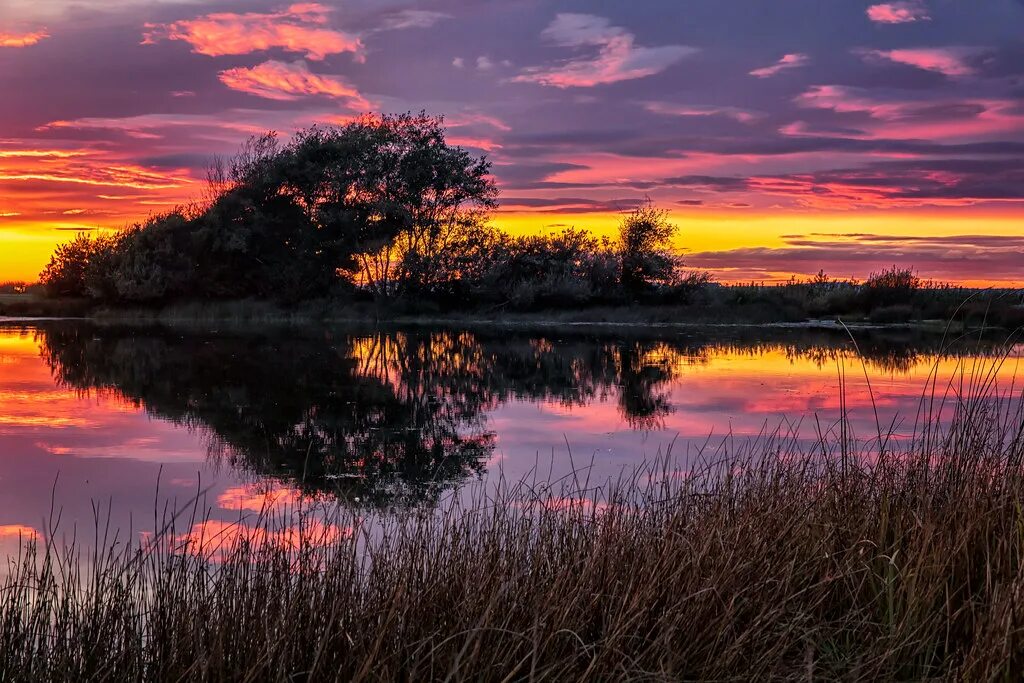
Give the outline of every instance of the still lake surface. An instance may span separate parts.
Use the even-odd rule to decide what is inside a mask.
[[[469,482],[495,477],[551,479],[592,463],[591,480],[613,478],[671,449],[678,463],[728,443],[734,447],[768,430],[797,428],[808,444],[841,416],[840,377],[845,376],[845,403],[855,433],[866,438],[876,433],[876,420],[908,435],[936,368],[940,393],[949,379],[993,364],[993,356],[1008,351],[1000,373],[1007,387],[1017,373],[1022,348],[974,338],[950,345],[941,336],[910,332],[860,331],[855,342],[839,331],[766,328],[600,332],[572,329],[537,332],[309,328],[260,331],[98,326],[81,322],[0,323],[0,552],[10,552],[26,534],[45,533],[58,513],[62,530],[92,530],[97,509],[108,510],[113,525],[131,535],[154,527],[154,509],[189,501],[201,490],[203,507],[214,520],[232,521],[275,500],[326,499],[376,509],[435,504]]]

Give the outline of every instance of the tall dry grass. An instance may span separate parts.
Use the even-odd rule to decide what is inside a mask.
[[[992,373],[980,372],[924,404],[915,440],[897,440],[881,429],[873,439],[857,441],[843,423],[824,427],[809,447],[788,433],[766,434],[751,451],[706,453],[701,465],[678,471],[663,461],[612,484],[594,488],[582,474],[554,484],[501,483],[450,499],[445,507],[368,520],[340,508],[267,511],[246,527],[208,527],[170,514],[161,532],[139,543],[123,542],[99,523],[97,537],[76,545],[29,541],[11,566],[0,596],[0,677],[4,680],[365,680],[802,679],[1008,679],[1024,668],[1024,414],[1013,388],[999,391]]]

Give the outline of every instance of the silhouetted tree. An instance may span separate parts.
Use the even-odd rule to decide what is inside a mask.
[[[312,128],[298,133],[291,142],[282,146],[273,132],[251,139],[230,163],[211,166],[207,202],[199,212],[177,210],[150,220],[103,244],[83,236],[59,248],[42,276],[52,294],[132,301],[155,301],[182,296],[295,299],[327,295],[343,278],[389,296],[408,283],[411,289],[423,289],[422,271],[434,272],[446,267],[449,234],[483,225],[482,214],[495,207],[497,193],[488,162],[446,142],[442,119],[421,114],[361,118],[339,128]],[[94,288],[86,281],[89,262],[98,263]],[[390,258],[379,268],[382,253]]]
[[[623,287],[630,293],[638,293],[658,284],[669,284],[673,282],[680,264],[676,256],[671,250],[671,242],[677,231],[677,227],[669,221],[667,211],[657,208],[648,202],[634,210],[621,221],[619,228],[619,244],[621,264],[621,279]]]
[[[90,288],[90,284],[97,283],[102,275],[109,266],[109,257],[116,244],[116,237],[105,235],[91,236],[82,231],[71,241],[58,245],[40,276],[40,281],[49,295],[74,297],[97,296],[95,287]]]

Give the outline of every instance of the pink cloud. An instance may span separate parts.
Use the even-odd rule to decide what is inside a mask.
[[[312,502],[314,498],[308,498],[296,489],[287,486],[273,487],[265,487],[250,485],[245,485],[228,488],[217,497],[217,505],[223,509],[244,511],[260,513],[269,512],[272,508],[277,507],[286,509],[300,507],[303,503]]]
[[[449,128],[454,128],[472,126],[478,125],[491,127],[501,131],[507,132],[513,130],[509,125],[499,118],[489,115],[476,112],[468,112],[446,117],[445,122]]]
[[[857,112],[866,112],[874,115],[885,106],[860,96],[853,88],[834,85],[815,85],[799,95],[794,100],[798,105],[806,108],[829,109],[842,113]]]
[[[912,0],[872,5],[866,11],[867,15],[870,20],[877,23],[895,24],[926,20],[930,19],[927,9],[922,2]]]
[[[749,72],[752,75],[761,78],[765,78],[774,76],[785,70],[806,66],[809,62],[809,58],[806,54],[798,53],[790,53],[786,54],[775,63],[769,66],[756,69]]]
[[[446,141],[457,146],[473,148],[490,152],[503,147],[500,143],[492,139],[483,137],[455,135],[449,134]]]
[[[644,108],[651,113],[668,116],[695,117],[723,116],[742,123],[752,123],[760,118],[759,114],[751,111],[735,107],[725,106],[689,105],[653,101],[645,103]]]
[[[309,3],[292,5],[283,11],[268,13],[216,13],[168,24],[148,24],[143,43],[150,44],[159,39],[187,41],[196,53],[212,56],[238,55],[277,48],[290,52],[303,54],[310,60],[323,60],[327,55],[351,52],[360,55],[363,45],[358,37],[326,26],[331,9],[318,4]]]
[[[49,34],[44,30],[22,34],[0,33],[0,48],[20,48],[32,46],[49,37]]]
[[[1003,133],[1024,130],[1024,113],[1016,100],[974,99],[950,101],[881,101],[872,99],[858,89],[833,85],[815,85],[794,99],[798,105],[807,108],[832,110],[838,113],[865,115],[869,119],[859,125],[865,138],[905,138],[935,140],[972,139]],[[787,135],[802,135],[808,133],[805,124],[797,122],[783,127],[780,132]]]
[[[979,52],[978,48],[953,47],[951,48],[923,48],[884,50],[873,50],[863,51],[861,55],[870,60],[884,60],[950,76],[966,76],[973,73],[973,69],[965,63],[965,59]]]
[[[345,100],[350,107],[358,109],[369,109],[371,105],[359,93],[355,88],[336,75],[319,75],[311,72],[305,62],[301,61],[287,63],[271,60],[251,68],[239,67],[220,72],[219,78],[228,88],[274,100],[293,100],[306,96],[328,96]]]
[[[39,533],[35,528],[20,524],[8,524],[6,525],[0,525],[0,539],[18,539],[33,540],[39,537]]]
[[[588,87],[647,77],[661,72],[686,57],[695,53],[698,49],[680,45],[645,47],[635,45],[635,36],[621,27],[613,26],[606,18],[584,14],[562,13],[557,15],[555,19],[542,33],[542,37],[557,45],[576,49],[597,48],[597,54],[570,59],[552,67],[529,67],[512,81],[516,82],[533,83],[561,88]]]
[[[825,263],[833,275],[840,277],[862,277],[869,272],[888,267],[893,263],[913,263],[925,277],[959,282],[972,281],[982,284],[1000,283],[1018,285],[1024,278],[1020,263],[1024,245],[1020,238],[965,234],[944,236],[918,236],[863,233],[818,234],[785,236],[785,244],[777,247],[745,247],[727,250],[688,254],[688,264],[718,272],[726,281],[774,279],[771,275],[795,273],[811,275]]]

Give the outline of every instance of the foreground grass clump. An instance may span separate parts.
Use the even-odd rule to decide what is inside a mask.
[[[854,457],[849,437],[825,438],[805,452],[794,439],[777,436],[761,441],[754,457],[730,457],[684,473],[657,466],[602,490],[576,479],[559,487],[497,486],[451,501],[446,508],[363,521],[349,512],[297,508],[260,515],[256,523],[236,526],[187,521],[134,548],[101,539],[98,552],[30,544],[12,565],[0,596],[0,678],[7,680],[414,680],[739,679],[844,677],[850,679],[1007,678],[1024,665],[1024,416],[1007,397],[989,396],[962,402],[951,420],[920,429],[914,442],[871,459]]]

